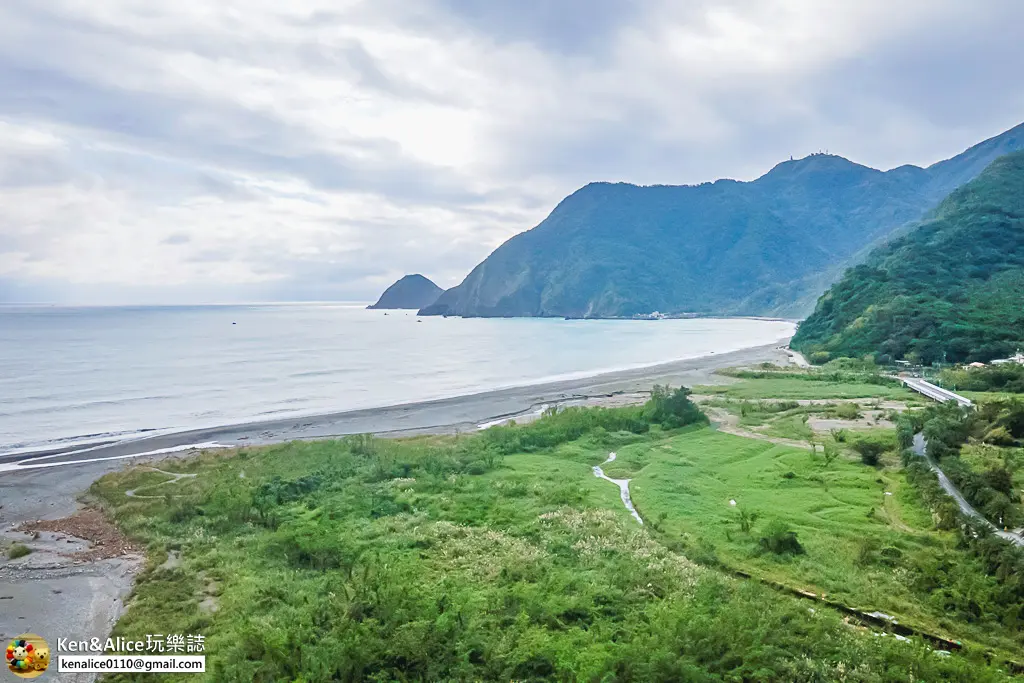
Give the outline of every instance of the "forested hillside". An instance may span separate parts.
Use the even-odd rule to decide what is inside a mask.
[[[871,253],[866,262],[852,269],[821,298],[813,314],[801,324],[792,346],[821,358],[877,353],[886,358],[906,358],[922,362],[987,360],[1013,353],[1018,346],[1024,346],[1024,151],[1000,157],[977,178],[950,195],[922,225]]]

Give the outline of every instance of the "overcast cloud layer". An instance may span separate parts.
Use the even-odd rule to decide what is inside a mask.
[[[1023,3],[1013,0],[787,0],[688,2],[665,0],[174,0],[3,0],[0,11],[0,301],[151,302],[324,299],[368,300],[402,274],[419,271],[449,288],[503,240],[540,222],[561,198],[591,180],[679,184],[729,177],[752,180],[783,159],[825,149],[877,168],[932,163],[1024,121]]]

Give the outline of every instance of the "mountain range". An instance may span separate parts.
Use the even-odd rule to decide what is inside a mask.
[[[626,317],[658,311],[667,314],[767,315],[798,318],[811,312],[819,295],[871,249],[917,221],[951,191],[974,178],[997,157],[1024,148],[1023,124],[928,168],[906,165],[883,172],[834,155],[820,154],[780,163],[755,181],[720,180],[693,186],[639,186],[623,183],[590,183],[563,200],[539,225],[508,240],[469,273],[463,282],[420,310],[422,315],[605,317]]]

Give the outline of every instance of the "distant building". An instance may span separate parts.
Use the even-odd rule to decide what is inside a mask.
[[[971,362],[968,367],[975,368],[982,368],[986,367],[986,364],[981,362]]]
[[[1019,349],[1016,354],[1010,357],[1005,359],[1001,359],[993,360],[991,364],[998,364],[1015,363],[1024,365],[1024,354]]]

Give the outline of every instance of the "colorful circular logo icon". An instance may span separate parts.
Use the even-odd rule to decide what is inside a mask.
[[[35,634],[21,634],[9,642],[6,651],[6,663],[8,668],[12,673],[21,678],[34,678],[42,675],[50,665],[50,647],[42,637]]]

